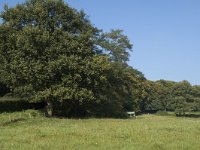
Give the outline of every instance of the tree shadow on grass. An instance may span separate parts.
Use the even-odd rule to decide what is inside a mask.
[[[200,114],[176,114],[177,117],[187,117],[196,118],[200,118]]]
[[[18,122],[24,121],[28,119],[22,118],[16,118],[2,123],[1,122],[1,126],[5,126],[17,123]]]

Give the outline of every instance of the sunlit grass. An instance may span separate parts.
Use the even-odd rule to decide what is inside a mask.
[[[174,150],[178,149],[183,150],[198,150],[200,147],[200,119],[196,118],[178,118],[174,116],[166,116],[144,115],[137,117],[137,119],[67,119],[49,118],[43,117],[40,113],[28,111],[29,112],[8,113],[0,114],[0,150],[21,150],[34,149],[55,150],[60,149],[67,150],[65,149],[73,150],[80,149],[91,150],[95,149],[108,150],[114,149],[133,150]],[[15,118],[10,123],[9,116]]]

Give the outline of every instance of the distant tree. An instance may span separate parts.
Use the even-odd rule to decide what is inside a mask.
[[[185,98],[181,96],[177,96],[176,98],[175,96],[175,105],[176,103],[175,108],[175,112],[180,115],[185,115],[185,112],[188,111],[188,106],[186,102],[186,99]]]
[[[200,111],[200,86],[196,85],[195,85],[191,87],[191,93],[190,94],[192,98],[192,105],[193,103],[192,110],[195,111]]]
[[[170,105],[173,101],[173,87],[175,83],[175,82],[163,80],[160,80],[156,82],[159,86],[160,87],[158,91],[158,98],[162,106],[162,108],[165,112],[169,107]]]
[[[192,93],[192,87],[190,83],[188,81],[184,80],[184,81],[176,83],[174,86],[174,90],[173,88],[174,94],[176,96],[183,96],[186,100],[187,102],[191,101],[191,97],[190,96]]]
[[[192,87],[191,92],[194,97],[200,97],[200,86],[199,85],[195,85],[193,86]]]

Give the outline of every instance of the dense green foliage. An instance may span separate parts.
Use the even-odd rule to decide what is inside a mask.
[[[159,110],[177,111],[177,113],[184,114],[184,112],[189,111],[199,111],[200,109],[199,105],[200,101],[200,96],[199,94],[200,90],[200,86],[192,86],[188,81],[176,82],[169,81],[163,80],[158,80],[160,81],[153,82],[152,90],[153,88],[156,92],[155,91],[154,96],[148,104],[147,106],[147,110],[154,110],[158,111]]]
[[[147,112],[151,112],[161,110],[175,110],[180,113],[189,110],[196,111],[200,110],[200,86],[192,86],[186,81],[178,83],[162,80],[154,82],[147,80],[142,73],[127,64],[132,46],[128,40],[127,36],[123,35],[122,30],[112,30],[107,34],[92,25],[83,11],[78,11],[70,7],[61,0],[29,0],[12,8],[5,6],[5,10],[0,14],[3,22],[0,26],[0,97],[8,93],[23,100],[31,102],[45,102],[47,105],[47,111],[50,116],[54,115],[75,116],[107,116],[105,117],[115,116],[122,117],[126,111]]]
[[[48,106],[48,111],[49,115],[64,115],[68,116],[73,115],[84,115],[88,114],[93,115],[116,115],[123,113],[123,95],[125,95],[130,91],[127,91],[128,86],[123,79],[128,78],[124,72],[129,67],[125,64],[128,59],[128,51],[132,46],[129,42],[126,36],[123,35],[121,30],[113,30],[109,33],[104,33],[91,25],[83,12],[78,12],[70,7],[60,0],[30,0],[23,4],[19,4],[13,8],[9,8],[5,5],[5,10],[1,15],[3,22],[0,27],[0,64],[0,81],[8,87],[9,87],[13,95],[32,101],[45,101]]]
[[[200,120],[195,118],[179,118],[172,116],[140,115],[137,119],[70,119],[48,118],[44,117],[38,112],[29,110],[24,112],[8,113],[0,114],[0,128],[1,132],[0,137],[0,146],[1,150],[25,150],[29,149],[50,150],[74,150],[72,149],[81,150],[112,150],[110,149],[119,150],[191,150],[198,150],[200,146],[200,132],[199,128]],[[16,118],[11,123],[9,120],[9,115],[12,119]]]

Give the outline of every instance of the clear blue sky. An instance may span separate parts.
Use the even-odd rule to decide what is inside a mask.
[[[103,29],[104,31],[108,31],[111,29],[123,29],[125,34],[127,35],[134,46],[133,51],[131,55],[129,64],[135,68],[143,72],[148,79],[155,80],[163,79],[176,81],[187,80],[193,84],[200,84],[200,67],[199,69],[200,61],[200,0],[65,0],[69,5],[79,10],[83,9],[89,17],[92,23],[99,28]],[[2,12],[3,4],[7,3],[12,6],[25,0],[0,0],[0,9]]]

